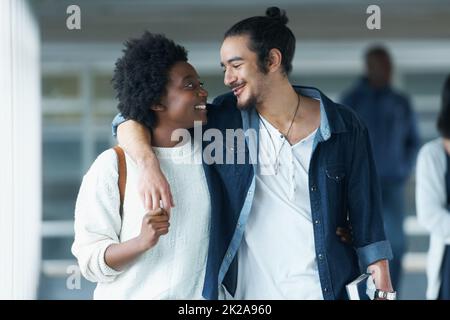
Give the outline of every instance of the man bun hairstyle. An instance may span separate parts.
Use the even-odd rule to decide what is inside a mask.
[[[289,20],[286,15],[284,10],[282,10],[277,7],[270,7],[266,9],[266,16],[270,18],[278,20],[285,25],[287,24]]]
[[[256,16],[248,18],[238,22],[225,32],[224,39],[235,36],[249,36],[249,49],[257,54],[258,60],[258,65],[261,72],[268,73],[267,65],[269,60],[269,54],[270,50],[276,48],[281,52],[282,58],[281,64],[283,73],[287,76],[292,70],[292,61],[294,56],[296,39],[291,30],[286,26],[288,19],[284,10],[280,10],[278,7],[270,7],[266,9],[266,16]]]

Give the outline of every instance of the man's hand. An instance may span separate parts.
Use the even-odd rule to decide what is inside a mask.
[[[391,283],[389,269],[388,261],[386,260],[381,260],[371,264],[368,268],[368,272],[371,273],[372,277],[374,280],[376,289],[377,289],[388,292],[392,292],[394,291]]]
[[[170,210],[174,205],[170,187],[160,168],[159,162],[151,147],[151,138],[150,133],[146,127],[134,120],[128,120],[119,125],[117,132],[117,136],[120,144],[124,149],[135,161],[139,169],[140,178],[138,184],[138,191],[144,206],[145,210],[156,210],[162,206],[170,216]]]
[[[146,213],[142,220],[141,231],[138,240],[143,250],[146,251],[150,249],[156,245],[160,237],[168,233],[170,224],[168,215],[163,209],[159,208],[157,210],[153,210]]]
[[[159,163],[156,158],[152,161],[143,161],[138,164],[139,171],[138,190],[139,195],[144,205],[145,210],[155,210],[161,207],[170,215],[170,211],[171,207],[174,207],[174,203],[169,184],[168,183],[160,168]]]
[[[342,242],[348,245],[352,245],[353,244],[353,240],[351,232],[351,227],[347,228],[337,227],[336,231],[336,235],[339,237]]]

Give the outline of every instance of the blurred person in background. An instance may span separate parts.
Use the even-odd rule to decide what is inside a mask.
[[[418,220],[430,233],[430,242],[427,265],[427,299],[435,299],[450,300],[450,76],[448,76],[444,85],[442,96],[442,106],[438,118],[437,125],[440,137],[425,144],[421,149],[418,156],[416,176],[416,203]]]
[[[403,224],[405,211],[404,200],[405,185],[413,168],[419,144],[416,119],[408,98],[405,94],[399,92],[392,87],[391,81],[393,68],[391,58],[387,50],[380,46],[375,46],[368,49],[365,56],[366,74],[357,82],[355,86],[345,93],[342,99],[343,104],[353,108],[367,126],[372,144],[374,158],[381,185],[384,225],[387,237],[390,241],[394,256],[390,264],[391,279],[394,288],[399,288],[399,283],[401,276],[401,262],[406,248]]]

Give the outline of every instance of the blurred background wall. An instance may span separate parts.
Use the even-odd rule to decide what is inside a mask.
[[[110,83],[115,60],[121,55],[122,43],[130,37],[140,36],[144,30],[162,33],[185,46],[189,51],[190,60],[199,72],[210,94],[210,101],[217,95],[227,91],[219,63],[219,51],[224,31],[235,22],[246,17],[262,14],[274,1],[230,0],[226,1],[142,0],[98,0],[94,1],[37,0],[29,2],[40,27],[41,62],[42,144],[43,153],[42,164],[43,211],[41,272],[38,297],[43,299],[74,298],[91,298],[94,285],[82,280],[80,286],[74,288],[67,285],[71,266],[77,264],[69,251],[73,238],[73,216],[74,204],[82,176],[99,153],[115,142],[110,135],[110,122],[116,111],[116,103]],[[318,87],[333,99],[337,99],[363,72],[363,51],[371,44],[382,43],[391,51],[395,65],[394,74],[394,85],[410,95],[418,118],[422,144],[437,136],[434,123],[440,104],[440,92],[445,75],[450,71],[450,4],[448,0],[395,0],[386,1],[342,0],[278,0],[275,4],[286,10],[290,21],[288,25],[296,35],[297,47],[291,79],[294,83]],[[404,299],[423,299],[425,295],[425,260],[429,237],[416,222],[414,200],[414,175],[407,186],[407,217],[404,227],[408,235],[408,252],[403,261],[404,276],[400,293]],[[366,9],[372,3],[381,7],[381,30],[368,30],[366,26]],[[81,30],[69,30],[66,26],[67,6],[77,4],[81,10]],[[40,109],[31,107],[35,101],[25,107],[32,113]],[[39,135],[32,131],[26,136],[35,140]]]
[[[22,0],[1,0],[0,5],[0,89],[2,122],[0,126],[0,135],[2,139],[0,157],[0,299],[36,299],[40,267],[41,255],[40,251],[41,241],[40,233],[42,220],[41,189],[41,140],[40,49],[39,31],[36,20],[27,2]]]

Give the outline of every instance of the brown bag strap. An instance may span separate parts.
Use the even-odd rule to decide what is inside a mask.
[[[123,207],[125,191],[127,175],[126,166],[126,162],[125,155],[123,149],[119,146],[117,145],[113,147],[117,155],[118,163],[118,184],[120,196],[120,215],[122,219],[123,213]]]

